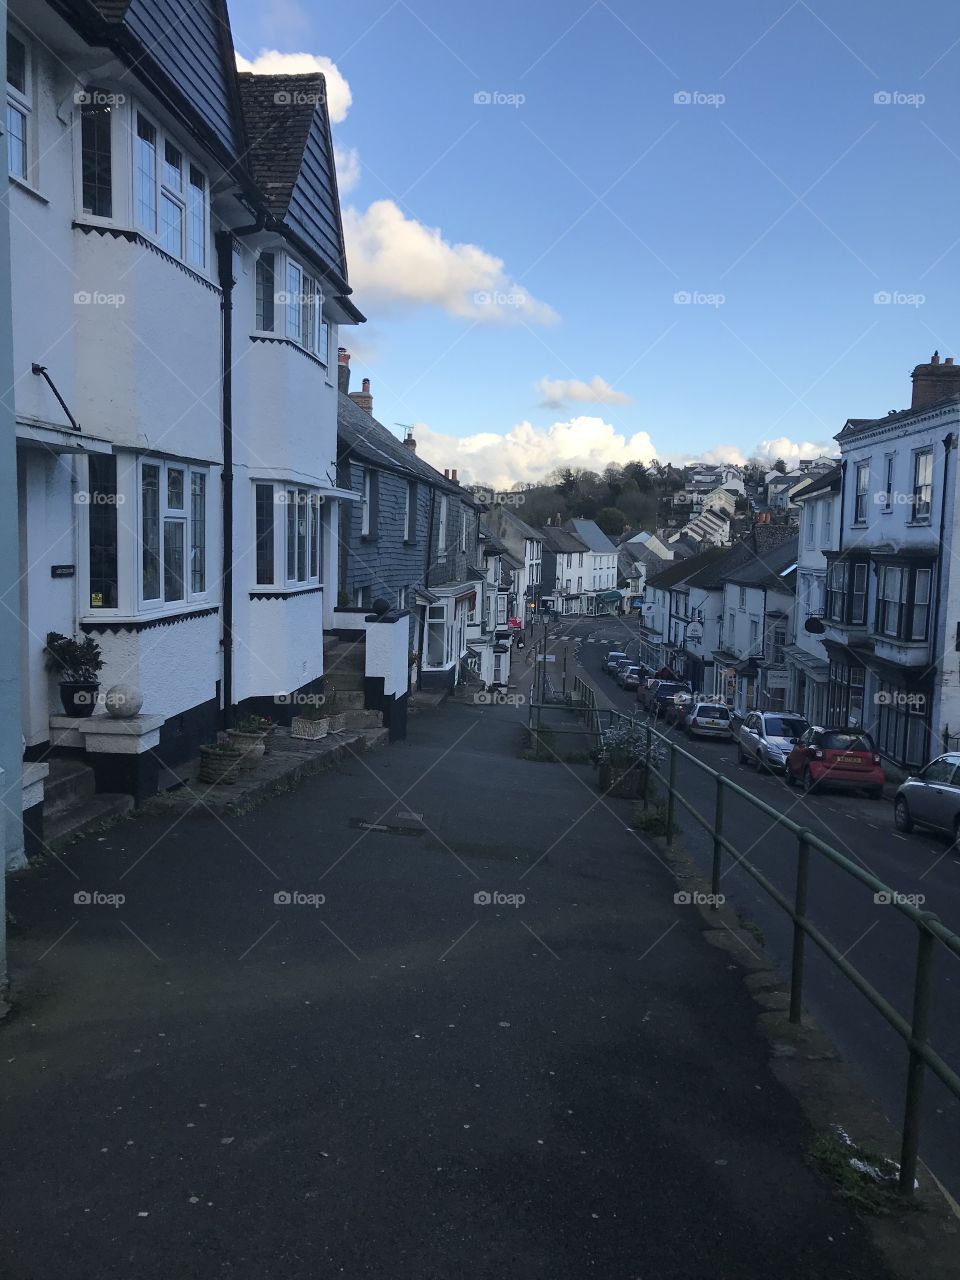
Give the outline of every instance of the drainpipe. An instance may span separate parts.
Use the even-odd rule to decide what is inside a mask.
[[[946,503],[950,453],[954,445],[954,437],[952,432],[948,432],[942,440],[944,451],[940,518],[939,527],[940,564],[943,564],[943,554],[946,518]],[[930,634],[932,643],[936,646],[939,621],[941,592],[940,571],[940,565],[938,565],[938,579],[934,593],[932,626]],[[932,718],[933,708],[931,707],[928,723],[928,733],[932,737]]]
[[[230,230],[218,231],[215,236],[219,283],[222,293],[221,309],[223,330],[222,344],[221,398],[223,457],[222,486],[222,621],[223,687],[222,691],[224,727],[229,729],[233,723],[233,622],[234,618],[233,577],[234,566],[233,509],[234,488],[232,399],[233,331],[233,241],[235,237],[253,234],[263,230],[267,214],[260,212],[252,225]]]
[[[424,573],[424,586],[429,591],[429,582],[433,540],[436,493],[435,487],[430,486],[430,504]],[[420,629],[417,666],[418,674],[418,688],[422,688],[422,661],[427,627],[429,606],[425,605],[423,623]]]

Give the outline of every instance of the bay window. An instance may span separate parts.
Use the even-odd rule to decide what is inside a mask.
[[[330,330],[322,315],[323,295],[319,280],[287,254],[264,251],[258,256],[255,273],[256,309],[255,327],[257,332],[287,339],[317,358],[325,367],[329,367]],[[283,286],[276,289],[278,279]]]
[[[878,593],[877,632],[902,641],[927,639],[932,585],[932,568],[903,565],[885,565],[881,568]]]
[[[860,625],[865,623],[868,576],[868,564],[866,560],[852,561],[837,559],[829,564],[827,578],[827,592],[828,596],[827,615],[831,621],[849,625]]]
[[[113,202],[112,179],[112,145],[111,138],[113,110],[109,96],[98,89],[89,89],[84,95],[80,106],[81,120],[81,167],[82,209],[85,214],[109,219],[112,215]]]
[[[88,460],[88,484],[87,488],[89,601],[91,609],[117,609],[119,600],[118,559],[118,520],[117,461],[114,454],[90,454]]]
[[[174,139],[165,135],[141,110],[135,110],[134,205],[136,223],[152,237],[156,238],[166,253],[202,270],[208,263],[208,184],[204,171],[192,161]],[[85,172],[94,162],[93,147],[95,140],[99,148],[99,164],[109,166],[109,130],[102,130],[97,139],[91,129],[84,130],[84,113],[81,113],[81,139],[82,167]]]
[[[295,588],[319,585],[323,555],[322,497],[317,490],[301,486],[268,482],[257,482],[254,486],[254,520],[255,582],[257,586],[291,587]],[[277,520],[282,518],[282,526],[278,538]]]
[[[140,465],[140,599],[148,607],[181,602],[206,594],[206,472],[184,465],[156,460],[143,460]]]

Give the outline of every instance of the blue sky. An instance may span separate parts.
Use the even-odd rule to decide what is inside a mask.
[[[957,354],[955,295],[960,254],[958,101],[960,30],[948,5],[760,3],[640,6],[621,0],[490,0],[483,6],[427,0],[354,0],[349,4],[232,1],[237,51],[252,60],[265,49],[330,59],[349,86],[351,104],[336,111],[334,139],[359,168],[359,180],[344,194],[355,297],[370,323],[344,338],[353,351],[353,377],[371,376],[379,419],[414,424],[431,461],[495,482],[533,478],[565,460],[596,466],[651,452],[663,457],[732,449],[750,455],[762,441],[791,441],[804,447],[830,440],[848,416],[879,415],[909,403],[909,370],[932,353]],[[513,101],[475,102],[477,93],[498,93]],[[537,389],[542,378],[570,384]]]

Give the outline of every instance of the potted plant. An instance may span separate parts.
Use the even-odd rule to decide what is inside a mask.
[[[408,652],[409,688],[413,689],[416,685],[417,679],[417,664],[418,660],[416,651],[411,648]]]
[[[270,754],[272,751],[272,739],[276,725],[273,719],[268,716],[254,716],[250,718],[259,721],[261,731],[264,736],[264,754]]]
[[[664,761],[664,750],[655,742],[651,743],[648,754],[646,731],[630,724],[619,724],[605,729],[602,733],[599,747],[593,754],[594,763],[599,766],[599,784],[602,791],[613,796],[631,798],[640,794],[648,768],[659,769]]]
[[[218,742],[200,747],[200,766],[198,780],[209,785],[226,785],[234,783],[238,777],[242,766],[243,752],[230,742]]]
[[[230,744],[241,752],[241,768],[245,770],[253,768],[265,755],[265,730],[260,716],[250,715],[239,720],[236,725],[226,731],[226,736]]]
[[[66,715],[77,717],[89,717],[94,711],[100,686],[98,674],[104,665],[100,645],[92,636],[72,638],[53,631],[47,634],[45,650],[48,668],[58,674],[61,701]]]
[[[329,730],[329,722],[325,709],[314,701],[306,705],[301,713],[293,717],[291,723],[291,737],[307,740],[318,740],[324,738]]]

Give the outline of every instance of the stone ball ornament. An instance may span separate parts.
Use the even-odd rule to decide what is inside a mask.
[[[109,688],[104,697],[105,709],[110,716],[120,719],[132,718],[138,715],[143,703],[143,693],[132,685],[118,684]]]

